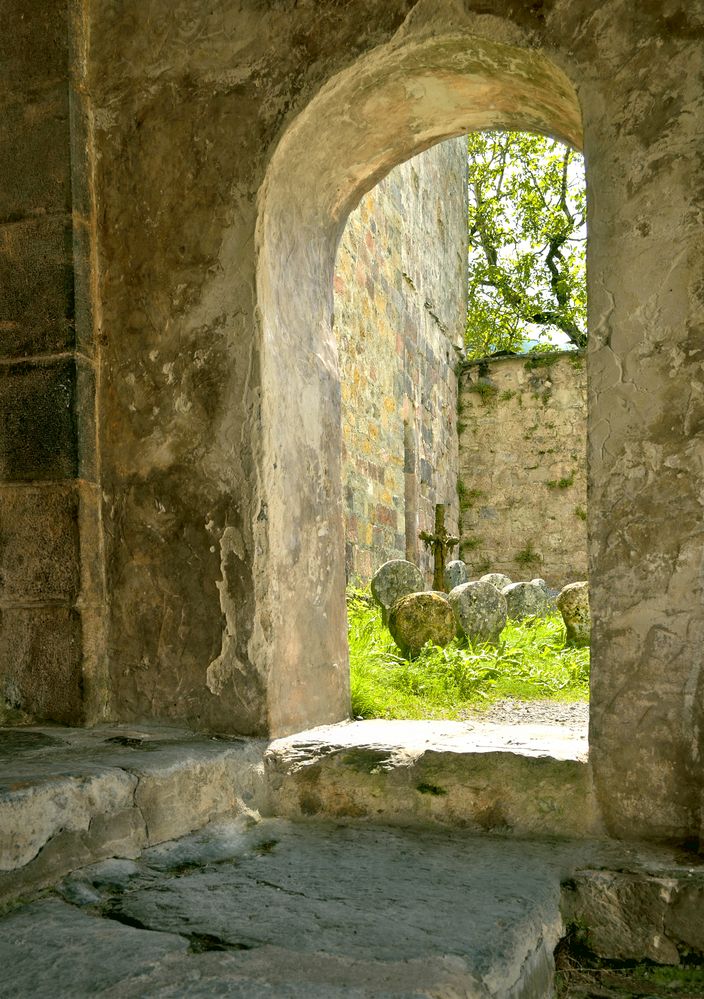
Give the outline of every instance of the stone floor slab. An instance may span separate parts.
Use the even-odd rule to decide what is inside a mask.
[[[517,842],[462,833],[277,820],[219,822],[190,837],[146,850],[139,861],[111,860],[71,874],[59,886],[64,900],[46,899],[9,914],[0,924],[0,961],[13,969],[13,996],[94,995],[75,984],[98,982],[109,996],[259,996],[460,997],[508,999],[549,996],[553,971],[552,952],[562,933],[559,905],[561,879],[590,854],[573,844]],[[127,931],[135,937],[135,960],[125,962],[121,948]],[[66,938],[73,940],[67,961],[58,956]],[[80,979],[72,978],[72,966],[80,968]]]

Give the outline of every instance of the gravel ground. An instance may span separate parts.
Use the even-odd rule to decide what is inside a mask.
[[[578,730],[583,730],[588,725],[589,707],[588,702],[557,702],[548,700],[520,701],[506,699],[495,702],[487,709],[473,715],[485,721],[506,724],[524,723],[543,724],[558,724]]]

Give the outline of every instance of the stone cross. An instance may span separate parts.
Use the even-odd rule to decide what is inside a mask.
[[[435,504],[435,527],[433,535],[423,530],[418,536],[433,553],[434,561],[433,589],[439,591],[445,591],[444,573],[447,554],[459,543],[459,538],[448,535],[445,528],[445,504]]]

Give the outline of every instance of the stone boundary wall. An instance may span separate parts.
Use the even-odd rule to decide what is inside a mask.
[[[431,559],[417,538],[419,530],[433,528],[435,502],[447,503],[447,526],[453,532],[457,525],[457,363],[462,344],[466,309],[466,139],[460,138],[439,144],[396,168],[364,197],[348,220],[338,252],[335,281],[335,328],[338,342],[342,391],[343,479],[346,537],[346,569],[348,581],[365,584],[379,565],[391,558],[410,558],[431,574]]]
[[[461,556],[476,576],[488,571],[504,572],[515,580],[542,576],[552,587],[587,578],[586,483],[586,436],[587,400],[586,367],[582,353],[558,352],[546,355],[497,357],[466,364],[459,377],[459,480]]]

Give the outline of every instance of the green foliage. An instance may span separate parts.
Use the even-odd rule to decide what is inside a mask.
[[[498,351],[522,352],[529,340],[542,340],[534,350],[554,350],[553,338],[560,333],[578,348],[586,345],[585,217],[586,205],[583,158],[574,150],[544,136],[513,132],[473,132],[468,136],[469,254],[468,313],[466,331],[467,357],[476,358]]]
[[[468,391],[479,395],[483,404],[487,405],[495,399],[496,399],[499,389],[494,385],[485,381],[480,381],[468,386]]]
[[[516,553],[513,560],[518,564],[526,568],[538,563],[541,561],[541,557],[534,549],[532,541],[528,541],[525,548]]]
[[[563,477],[558,480],[550,480],[546,482],[547,487],[551,489],[566,489],[570,487],[574,484],[575,473],[573,470],[568,477]]]
[[[348,601],[349,640],[353,715],[360,717],[407,718],[464,718],[467,712],[502,698],[524,699],[583,700],[588,699],[589,649],[565,647],[564,627],[558,613],[548,618],[508,624],[498,646],[483,644],[470,646],[457,640],[443,649],[427,644],[414,660],[402,657],[382,622],[379,610],[353,594]]]
[[[574,512],[575,514],[580,520],[585,521],[587,520],[587,513],[585,509],[579,506],[576,506]]]
[[[555,352],[532,354],[526,361],[524,365],[525,370],[530,372],[542,368],[551,368],[555,363],[557,358]]]
[[[458,478],[457,489],[460,509],[464,511],[473,507],[477,499],[484,497],[485,495],[484,491],[474,488],[468,489],[462,480]]]

